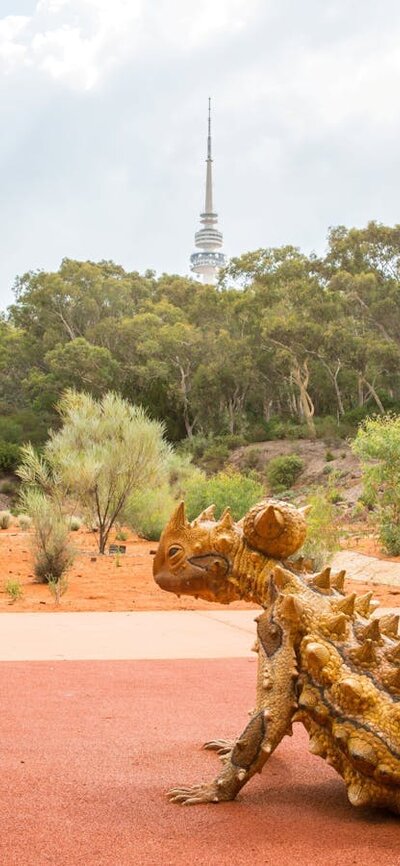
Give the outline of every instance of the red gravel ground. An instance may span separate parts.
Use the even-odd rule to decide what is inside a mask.
[[[178,783],[190,783],[213,777],[217,767],[216,755],[198,750],[201,743],[210,738],[236,735],[244,726],[254,697],[255,667],[254,660],[215,660],[209,661],[0,663],[1,715],[0,719],[1,791],[0,814],[0,866],[209,866],[364,866],[377,863],[393,866],[398,863],[399,819],[383,812],[354,809],[348,804],[343,783],[324,762],[308,753],[305,733],[298,726],[294,738],[285,740],[261,776],[251,781],[235,803],[190,807],[170,805],[164,791]]]

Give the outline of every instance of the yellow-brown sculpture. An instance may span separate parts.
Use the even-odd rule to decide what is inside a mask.
[[[163,532],[154,562],[154,576],[159,586],[166,590],[224,603],[237,599],[253,601],[265,609],[257,618],[258,637],[255,648],[259,657],[256,707],[246,728],[234,742],[215,740],[205,746],[220,753],[224,767],[211,783],[173,789],[169,794],[174,802],[190,804],[231,800],[255,773],[259,772],[284,736],[291,733],[292,722],[301,721],[310,735],[310,751],[326,759],[344,779],[352,805],[385,807],[400,814],[400,644],[398,638],[398,615],[369,618],[374,608],[372,593],[344,595],[344,571],[332,575],[328,567],[318,574],[306,574],[301,562],[288,559],[301,547],[306,535],[305,514],[288,504],[274,500],[266,500],[253,508],[240,523],[234,523],[227,508],[219,521],[214,521],[212,506],[191,523],[186,520],[182,502]]]

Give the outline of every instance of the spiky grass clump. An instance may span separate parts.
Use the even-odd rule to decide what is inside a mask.
[[[0,511],[0,529],[6,529],[10,527],[12,515],[8,510],[2,510],[4,511]]]

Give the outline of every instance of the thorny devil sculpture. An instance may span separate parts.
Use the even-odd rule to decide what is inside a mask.
[[[352,805],[385,807],[400,814],[400,644],[398,638],[398,616],[387,615],[375,620],[369,616],[375,608],[370,592],[360,596],[343,594],[344,572],[331,574],[329,568],[314,574],[307,573],[299,560],[288,560],[302,545],[306,534],[305,514],[289,504],[275,500],[266,500],[252,508],[239,524],[233,521],[227,508],[219,522],[214,521],[212,506],[191,523],[186,520],[182,502],[163,531],[154,562],[154,577],[159,586],[178,595],[185,594],[221,603],[243,598],[261,605],[265,610],[256,618],[258,634],[255,649],[259,654],[256,707],[246,728],[234,743],[216,739],[205,746],[219,751],[224,767],[211,783],[173,789],[169,794],[173,802],[191,804],[231,800],[256,772],[260,773],[265,763],[286,734],[291,734],[292,722],[301,721],[309,733],[311,752],[324,758],[344,779]]]

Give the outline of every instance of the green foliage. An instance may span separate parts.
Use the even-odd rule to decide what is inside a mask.
[[[330,462],[334,460],[335,459],[335,455],[329,450],[327,450],[325,454],[325,458],[326,462]]]
[[[19,580],[13,579],[9,579],[5,582],[4,587],[5,591],[9,596],[13,603],[20,599],[23,595],[23,589],[21,584]]]
[[[20,450],[19,446],[11,442],[4,441],[0,441],[0,472],[13,472],[17,467],[20,460]]]
[[[155,486],[151,489],[143,489],[130,496],[124,510],[124,519],[128,526],[129,526],[141,536],[149,540],[158,540],[165,525],[176,503],[167,484],[165,483],[160,486]]]
[[[115,537],[117,541],[126,541],[129,537],[129,532],[121,528],[116,532],[116,533]]]
[[[38,487],[47,494],[64,499],[73,498],[79,503],[89,524],[99,526],[99,552],[104,553],[110,531],[123,509],[132,491],[157,482],[170,450],[163,437],[164,426],[160,423],[149,419],[141,407],[133,406],[113,393],[106,394],[98,403],[90,395],[70,390],[65,393],[58,407],[62,425],[58,432],[53,432],[43,451],[43,457],[39,459],[28,445],[23,448],[24,460],[18,472],[25,485]]]
[[[240,461],[242,470],[248,470],[252,471],[260,469],[260,461],[261,455],[259,449],[255,447],[251,447],[244,451]]]
[[[66,592],[68,588],[68,580],[64,575],[57,579],[53,578],[48,580],[48,588],[54,599],[56,607],[60,604],[61,598]]]
[[[69,542],[69,522],[59,509],[51,496],[45,494],[37,488],[32,486],[24,489],[22,496],[23,505],[32,520],[34,531],[34,571],[39,583],[58,582],[71,565],[74,557],[74,552]]]
[[[400,503],[400,416],[388,414],[383,416],[367,418],[360,426],[352,445],[353,452],[360,458],[363,472],[363,501],[369,508],[374,508],[379,528],[380,537],[385,548],[391,553],[399,549]]]
[[[0,482],[0,493],[9,496],[13,497],[16,493],[17,489],[15,482],[9,480],[5,480]]]
[[[305,462],[297,455],[292,454],[290,455],[284,455],[272,458],[268,463],[266,471],[266,477],[269,485],[273,493],[278,493],[290,488],[294,483],[301,473]]]
[[[1,511],[0,512],[0,529],[6,529],[10,527],[12,516],[9,510],[3,510]]]
[[[19,526],[22,531],[26,531],[30,529],[32,522],[31,518],[26,514],[19,514],[17,517]]]
[[[258,479],[251,474],[244,475],[236,471],[229,469],[208,478],[204,477],[188,484],[186,491],[186,504],[188,517],[191,521],[205,508],[214,502],[216,509],[216,515],[220,516],[225,507],[229,506],[235,520],[240,519],[247,510],[264,496],[264,490]]]
[[[307,517],[307,538],[299,554],[313,560],[314,569],[318,570],[329,563],[333,555],[339,548],[339,532],[336,511],[324,488],[316,488],[308,497],[307,503],[312,507]]]

